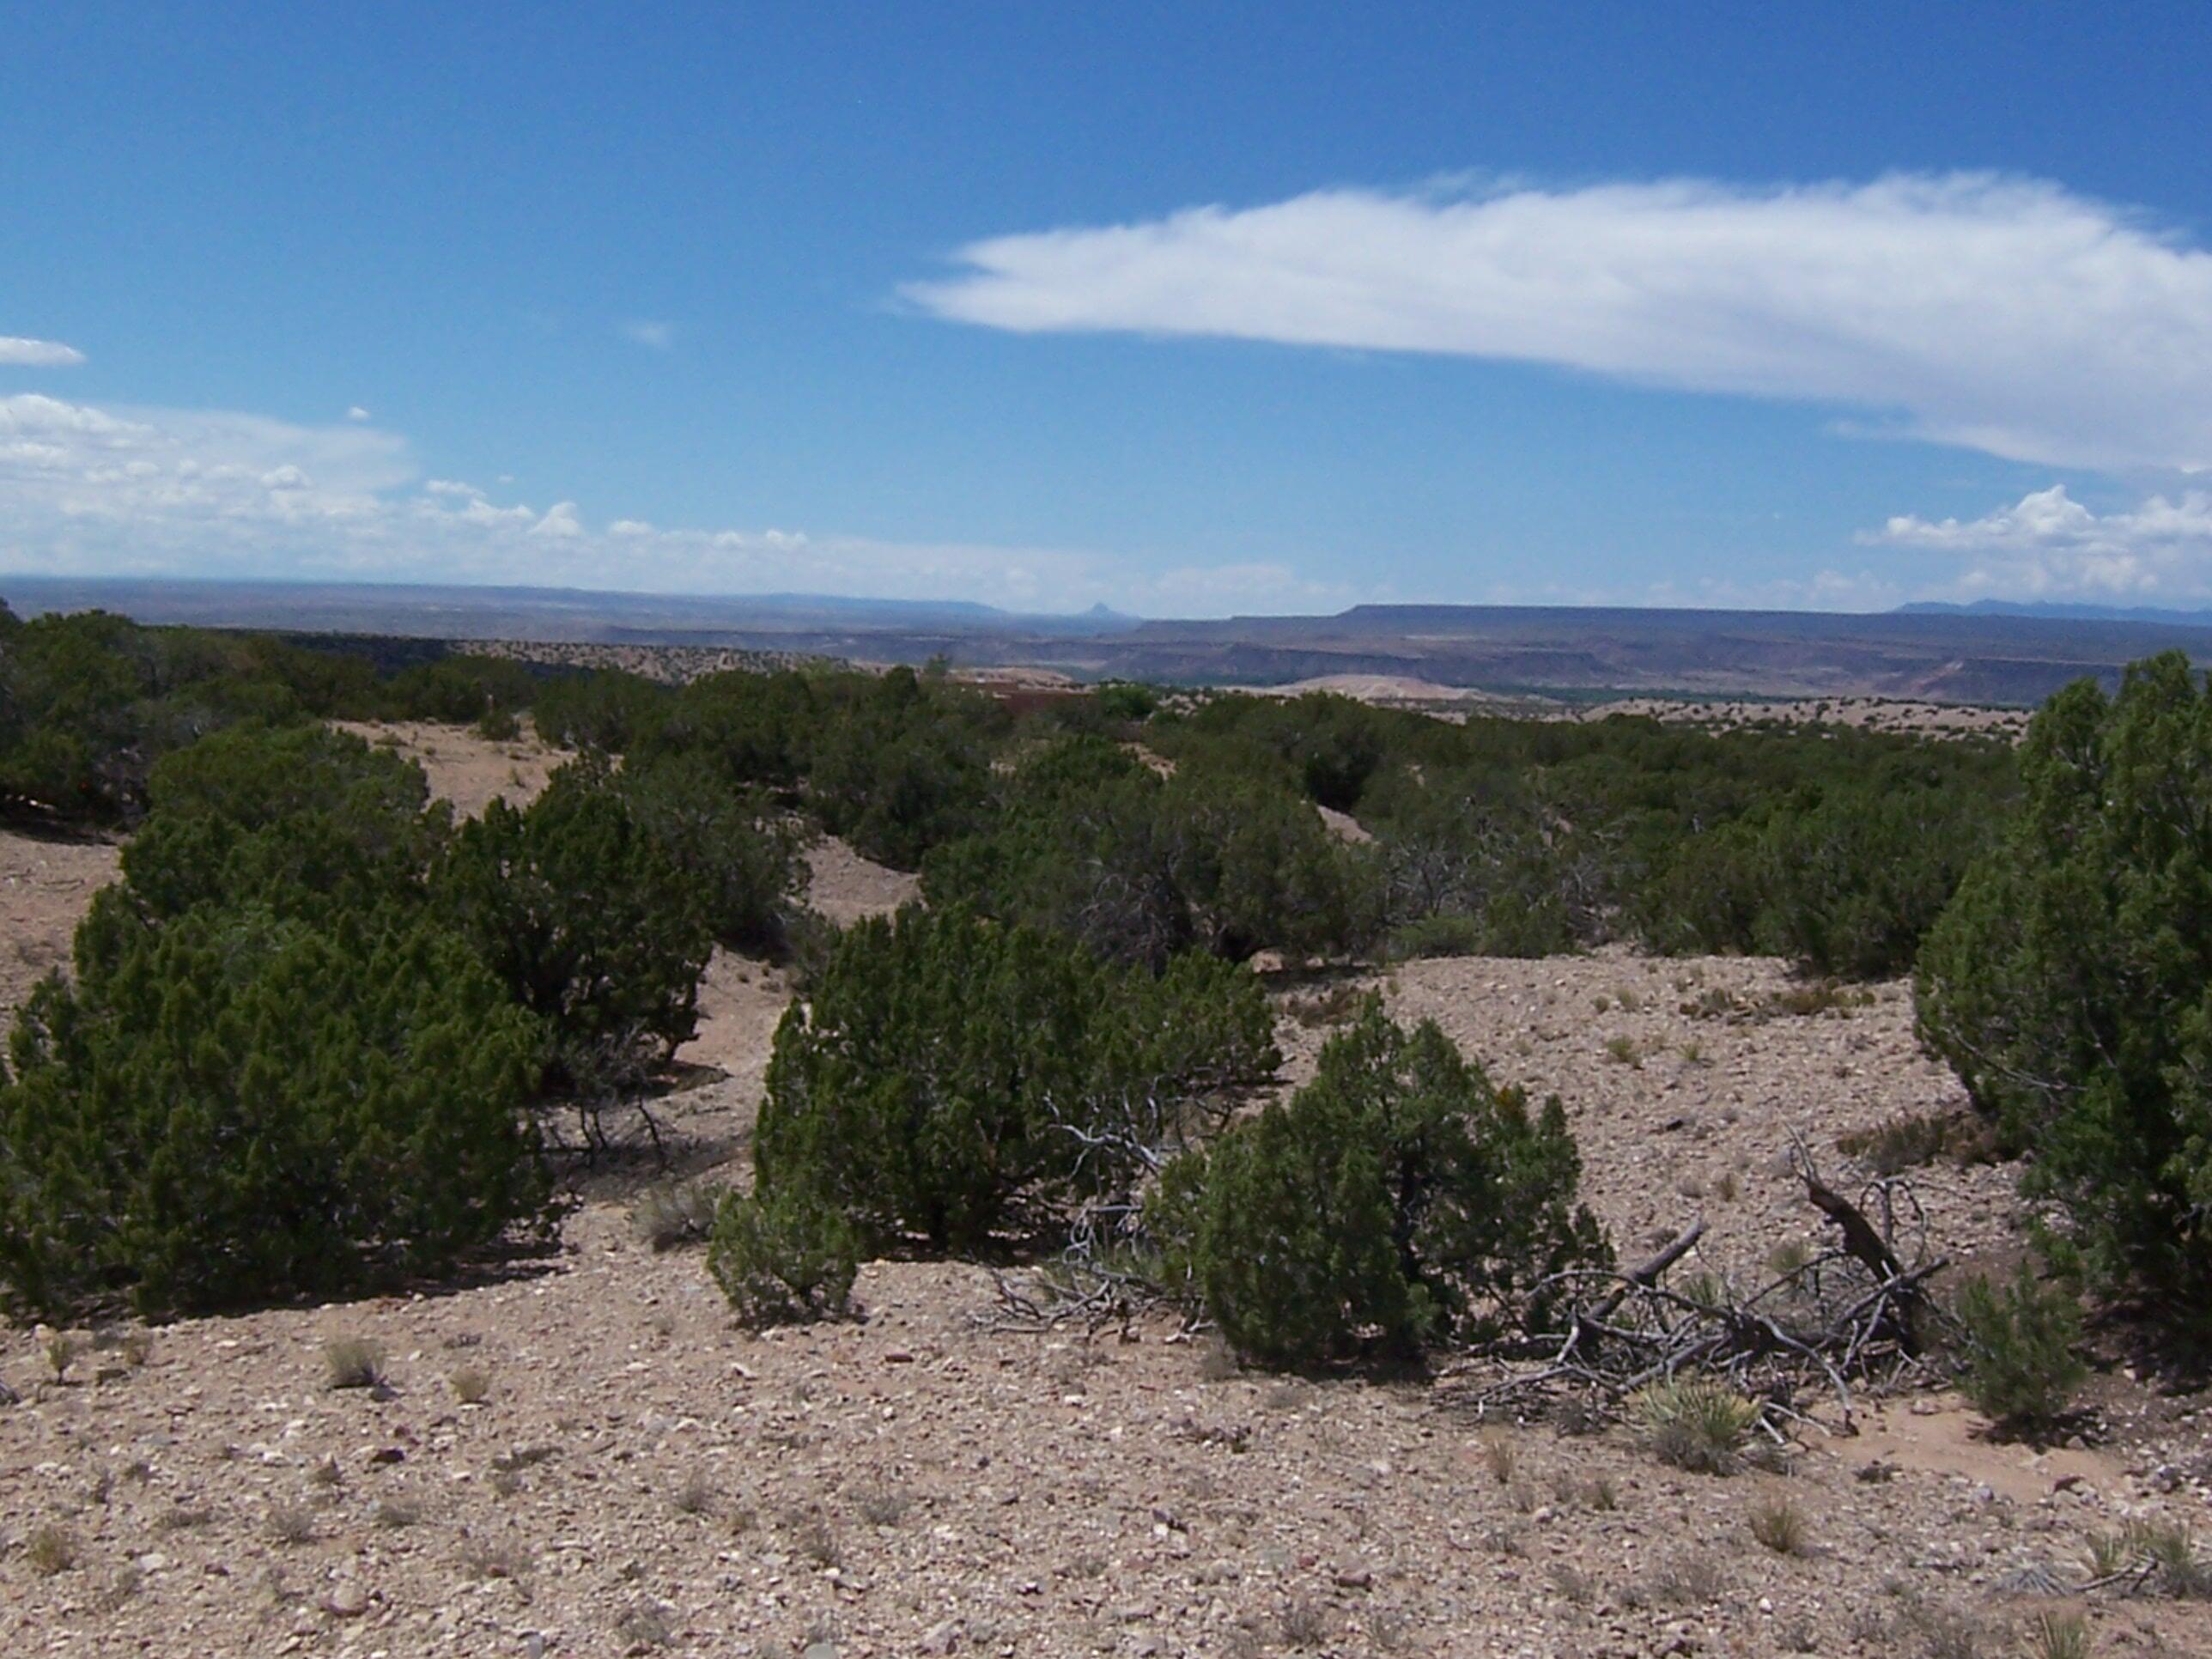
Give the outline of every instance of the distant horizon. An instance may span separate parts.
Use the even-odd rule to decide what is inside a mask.
[[[0,572],[0,603],[15,589],[191,589],[278,590],[337,595],[497,595],[585,605],[596,600],[652,605],[696,603],[862,613],[871,610],[920,616],[933,612],[966,613],[1007,621],[1067,623],[1095,619],[1136,623],[1327,619],[1363,613],[1439,611],[1561,613],[1867,617],[1936,614],[2197,625],[2212,623],[2212,607],[2101,605],[2080,602],[1985,599],[1969,601],[1908,601],[1880,609],[1711,605],[1697,604],[1525,603],[1430,599],[1361,601],[1328,611],[1252,611],[1209,617],[1148,616],[1096,602],[1079,610],[1016,610],[984,599],[960,597],[922,599],[811,592],[802,590],[720,592],[608,588],[520,582],[446,582],[323,578],[167,575],[58,575],[35,572]]]

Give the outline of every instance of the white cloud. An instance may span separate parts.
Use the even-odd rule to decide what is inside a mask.
[[[355,404],[348,407],[345,417],[350,421],[363,422],[369,421],[372,417],[369,410],[362,405]]]
[[[1447,354],[1548,363],[1668,387],[1848,404],[1899,418],[1905,433],[2021,460],[2100,467],[2212,467],[2212,257],[2130,213],[2038,181],[1955,173],[1758,190],[1695,181],[1401,194],[1333,189],[1243,210],[1201,206],[1147,222],[1004,235],[960,249],[961,273],[904,288],[905,296],[941,317],[1016,331],[1123,331]]]
[[[1966,564],[1951,587],[1960,595],[2133,601],[2159,604],[2212,601],[2212,495],[2191,489],[2173,498],[2156,495],[2133,510],[2100,514],[2071,497],[2063,485],[2054,485],[1978,519],[1929,520],[1915,516],[1892,517],[1881,530],[1861,536],[1863,543],[1954,555]]]
[[[666,322],[647,319],[629,319],[621,325],[620,332],[635,343],[658,350],[667,350],[672,346],[675,336],[674,325]]]
[[[536,536],[567,539],[580,538],[585,532],[574,502],[563,501],[553,505],[532,527],[531,533]]]
[[[976,599],[1013,609],[1076,609],[1102,599],[1126,610],[1291,609],[1310,605],[1322,591],[1275,565],[1185,570],[1154,579],[1090,553],[1056,549],[890,542],[780,529],[667,529],[633,518],[596,527],[570,500],[545,507],[494,500],[471,483],[422,476],[402,438],[358,422],[307,428],[240,413],[91,407],[36,394],[0,395],[0,570],[32,574],[198,575],[268,579],[550,585],[681,593],[817,592],[883,598]]]
[[[80,365],[86,361],[84,354],[74,348],[64,343],[26,337],[0,336],[0,366],[28,367],[64,367]]]

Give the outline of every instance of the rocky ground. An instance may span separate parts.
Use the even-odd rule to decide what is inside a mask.
[[[2015,739],[2025,732],[2033,711],[2024,708],[1881,697],[1840,696],[1788,700],[1653,698],[1623,698],[1576,708],[1575,718],[1596,720],[1617,714],[1651,717],[1663,721],[1723,730],[1764,723],[1854,726],[1893,732],[1953,737],[1993,736]]]
[[[1005,1329],[992,1275],[966,1266],[882,1261],[863,1271],[856,1322],[761,1336],[735,1329],[694,1248],[655,1254],[632,1230],[630,1206],[666,1175],[638,1158],[585,1182],[553,1253],[471,1284],[402,1297],[86,1335],[63,1376],[32,1331],[0,1332],[0,1376],[22,1397],[0,1411],[0,1652],[62,1655],[1967,1655],[2022,1653],[2038,1614],[2082,1610],[2100,1654],[2212,1652],[2212,1604],[2048,1593],[2082,1581],[2089,1538],[2136,1515],[2201,1521],[2211,1470],[2202,1395],[2164,1393],[2111,1370],[2076,1446],[1996,1444],[1951,1395],[1873,1401],[1847,1437],[1826,1407],[1779,1470],[1698,1477],[1661,1465],[1621,1426],[1577,1433],[1473,1410],[1477,1378],[1297,1381],[1246,1374],[1164,1318],[1096,1334]],[[1372,988],[1403,1018],[1431,1017],[1500,1079],[1563,1097],[1584,1152],[1588,1194],[1628,1256],[1701,1213],[1704,1267],[1741,1277],[1815,1221],[1782,1166],[1794,1129],[1840,1185],[1859,1170],[1838,1134],[1956,1103],[1956,1085],[1916,1051],[1903,986],[1838,1001],[1810,995],[1771,962],[1578,958],[1418,962],[1354,981],[1279,976],[1286,1082],[1306,1076],[1328,1027]],[[774,968],[718,957],[685,1089],[655,1106],[680,1170],[739,1180],[769,1037],[789,993]],[[0,897],[13,950],[46,962],[113,852],[0,841]],[[2018,1248],[2012,1170],[1937,1163],[1917,1176],[1935,1249],[1997,1258]],[[909,884],[833,844],[817,851],[815,902],[847,918],[898,902]],[[482,779],[514,759],[439,732],[430,759]],[[1755,1541],[1753,1516],[1786,1505],[1803,1524],[1796,1553]],[[331,1357],[376,1356],[375,1387],[333,1388]]]

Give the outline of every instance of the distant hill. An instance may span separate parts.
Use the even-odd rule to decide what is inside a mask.
[[[440,637],[511,637],[579,641],[714,634],[840,631],[1020,634],[1047,637],[1121,631],[1139,621],[1099,605],[1080,614],[1024,614],[974,602],[861,599],[791,592],[734,597],[646,594],[558,588],[350,583],[304,583],[0,575],[0,594],[21,615],[101,607],[148,623],[182,623],[284,630]]]
[[[1336,615],[1141,621],[1101,606],[1079,615],[1024,615],[976,603],[856,599],[823,596],[681,597],[550,589],[0,578],[0,594],[21,614],[100,606],[147,622],[245,627],[300,634],[459,641],[497,640],[615,647],[672,646],[917,664],[939,655],[963,667],[1046,667],[1085,679],[1119,678],[1181,684],[1278,685],[1340,676],[1382,677],[1520,696],[1853,696],[2025,707],[2081,677],[2115,686],[2126,663],[2176,647],[2212,665],[2212,617],[2172,612],[2072,615],[2059,607],[1918,606],[1882,614],[1445,605],[1361,605]]]
[[[1899,607],[1896,614],[2001,616],[2060,620],[2111,621],[2182,627],[2212,627],[2212,610],[2180,610],[2155,607],[2129,607],[2057,602],[2029,602],[1984,599],[1963,604],[1930,601],[1912,603]]]

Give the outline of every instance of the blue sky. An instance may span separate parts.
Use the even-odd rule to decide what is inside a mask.
[[[2212,603],[2212,163],[2201,5],[908,6],[155,6],[10,4],[0,70],[0,570],[526,582],[684,592],[837,592],[1184,614],[1324,609],[1366,599],[1882,606],[1923,596]]]

